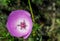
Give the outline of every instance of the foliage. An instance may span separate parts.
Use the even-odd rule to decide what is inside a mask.
[[[34,19],[33,24],[33,29],[31,34],[28,38],[27,41],[60,41],[60,0],[0,0],[0,8],[1,6],[0,11],[0,41],[25,41],[23,40],[25,39],[21,38],[12,37],[9,33],[6,27],[7,18],[8,18],[10,12],[14,10],[21,9],[27,10],[27,11],[31,13],[31,17],[33,21]]]

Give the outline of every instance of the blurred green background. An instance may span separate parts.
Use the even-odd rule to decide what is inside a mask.
[[[60,0],[0,0],[0,41],[60,41]],[[32,32],[28,38],[29,39],[23,40],[25,39],[21,38],[12,37],[7,30],[6,25],[7,19],[9,15],[11,12],[11,11],[18,10],[18,9],[22,10],[20,9],[26,10],[31,13],[31,17],[33,21],[33,28]]]

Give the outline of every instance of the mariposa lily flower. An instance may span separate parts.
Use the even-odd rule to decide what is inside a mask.
[[[31,33],[33,24],[32,21],[30,13],[24,10],[15,10],[17,11],[12,11],[8,17],[7,21],[7,25],[6,25],[8,30],[12,36],[20,38],[21,37],[25,38],[24,39],[28,38],[28,37],[30,34]]]

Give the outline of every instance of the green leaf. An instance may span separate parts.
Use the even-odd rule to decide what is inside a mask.
[[[34,39],[32,38],[28,38],[28,41],[34,41]]]
[[[40,4],[41,5],[42,4],[42,0],[32,0],[32,2],[39,5]]]
[[[0,0],[0,5],[7,6],[7,0]]]
[[[60,34],[57,35],[58,41],[60,41]]]
[[[57,24],[60,25],[60,19],[56,19]]]
[[[59,6],[60,4],[60,0],[58,0],[56,1]]]
[[[34,30],[38,30],[40,25],[36,23],[35,22],[33,29]]]

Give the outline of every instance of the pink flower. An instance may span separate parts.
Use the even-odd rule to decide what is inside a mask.
[[[23,37],[24,39],[28,38],[28,37],[30,34],[32,30],[32,26],[33,26],[32,20],[30,16],[31,16],[30,13],[24,10],[15,10],[17,11],[12,11],[8,17],[7,24],[8,25],[6,25],[8,30],[12,36],[16,37],[20,38],[18,37]]]

